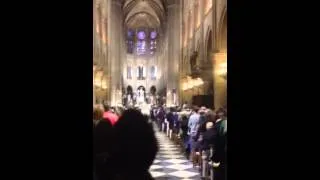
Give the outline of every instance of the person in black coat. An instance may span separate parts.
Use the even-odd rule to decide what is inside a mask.
[[[215,170],[215,179],[218,180],[225,180],[225,178],[226,172],[225,174],[226,168],[226,146],[227,148],[226,139],[227,132],[226,125],[227,117],[225,111],[221,110],[218,114],[219,116],[219,118],[216,122],[215,129],[217,132],[217,137],[215,141],[215,150],[214,155],[212,159],[215,164],[217,164],[217,168]]]
[[[216,141],[217,133],[214,127],[214,126],[213,122],[209,122],[207,123],[206,124],[206,130],[207,131],[203,132],[201,144],[201,150],[207,151],[210,150],[211,147],[214,148],[214,142]]]
[[[109,158],[110,154],[110,149],[112,142],[112,126],[110,122],[111,121],[105,120],[103,118],[103,111],[100,107],[96,107],[93,112],[93,154],[94,168],[94,172],[97,180],[98,179],[107,179],[109,176],[109,168],[107,164],[107,159]]]
[[[114,127],[114,131],[112,151],[112,156],[110,162],[111,166],[112,164],[113,174],[111,180],[131,180],[135,179],[144,180],[151,180],[152,178],[148,171],[149,168],[152,164],[158,150],[157,142],[152,125],[146,120],[142,113],[137,110],[130,109],[125,111],[117,123]]]
[[[174,117],[175,119],[174,115],[175,109],[172,107],[171,107],[168,114],[167,113],[166,118],[169,124],[169,129],[172,130],[174,126]]]

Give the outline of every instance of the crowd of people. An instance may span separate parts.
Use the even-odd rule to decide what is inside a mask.
[[[201,156],[204,152],[215,169],[214,179],[219,180],[226,180],[226,151],[227,147],[226,143],[227,131],[227,112],[226,108],[221,108],[216,111],[203,107],[200,108],[195,106],[191,108],[186,105],[179,107],[172,107],[168,108],[162,105],[152,106],[148,115],[142,113],[140,108],[123,108],[121,107],[113,108],[106,105],[95,105],[93,112],[93,144],[94,180],[106,180],[104,179],[117,180],[135,179],[146,180],[153,179],[148,171],[158,151],[158,144],[155,135],[153,124],[157,125],[160,131],[166,132],[171,139],[177,139],[176,143],[181,142],[186,155],[194,164],[195,167],[199,165],[201,161]]]
[[[157,124],[160,131],[168,132],[166,133],[172,140],[174,136],[179,139],[185,151],[187,158],[191,160],[195,166],[201,165],[201,156],[205,153],[209,163],[211,163],[215,170],[214,179],[219,180],[226,180],[226,153],[227,147],[226,143],[227,133],[227,112],[226,108],[220,108],[216,111],[203,107],[193,106],[191,109],[186,103],[181,107],[174,107],[166,108],[162,106],[153,107],[150,112],[151,119]]]

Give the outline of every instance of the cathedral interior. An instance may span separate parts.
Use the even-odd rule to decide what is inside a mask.
[[[139,103],[139,98],[143,93],[143,101],[148,103],[160,101],[168,105],[176,105],[184,103],[204,105],[214,108],[218,108],[227,104],[227,1],[223,0],[94,0],[93,29],[93,76],[94,102],[106,102],[114,106],[127,103]]]
[[[147,114],[151,105],[163,105],[167,107],[176,107],[186,104],[215,110],[227,106],[227,0],[93,0],[93,104],[107,104],[114,107],[139,106]],[[155,132],[159,143],[160,150],[150,169],[151,175],[156,179],[200,179],[200,172],[194,168],[190,161],[182,156],[177,144],[170,140],[172,136],[160,131]]]

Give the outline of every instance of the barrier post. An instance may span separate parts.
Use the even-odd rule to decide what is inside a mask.
[[[166,121],[166,132],[168,138],[169,136],[169,123],[170,122]]]
[[[210,180],[214,180],[214,172],[213,161],[211,161],[209,165],[210,171]],[[213,149],[211,146],[210,151],[210,160],[212,158],[213,154]]]
[[[205,151],[203,149],[202,154],[202,167],[201,178],[205,178],[204,179],[206,178],[207,166],[207,156]]]

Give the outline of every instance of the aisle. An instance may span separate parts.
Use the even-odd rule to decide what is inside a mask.
[[[159,144],[159,151],[156,158],[153,163],[149,170],[153,177],[157,180],[180,180],[178,179],[187,180],[199,180],[200,178],[199,171],[193,167],[192,163],[185,158],[181,152],[178,146],[172,142],[166,137],[164,133],[159,132],[157,128],[155,128],[156,134]]]

